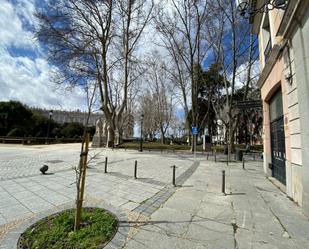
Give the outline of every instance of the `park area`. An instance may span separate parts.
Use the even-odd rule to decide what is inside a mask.
[[[88,164],[86,176],[84,207],[103,209],[116,218],[117,228],[115,233],[110,232],[104,248],[125,248],[129,249],[150,248],[198,248],[219,249],[242,248],[294,248],[303,249],[309,247],[309,223],[299,207],[269,181],[263,174],[263,161],[258,157],[248,154],[244,154],[245,161],[226,161],[226,155],[197,152],[196,157],[188,151],[157,150],[140,152],[135,149],[120,149],[90,148],[88,155]],[[1,144],[0,154],[0,249],[16,249],[20,237],[32,225],[50,215],[74,208],[76,196],[76,168],[80,154],[80,144],[34,145],[30,146]],[[39,170],[44,164],[50,167],[44,176]],[[85,248],[80,245],[72,248]],[[223,186],[223,176],[225,181]]]

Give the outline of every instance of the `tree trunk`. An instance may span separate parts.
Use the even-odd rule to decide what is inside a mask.
[[[106,122],[108,122],[108,126],[107,131],[108,131],[107,135],[107,139],[106,148],[110,148],[114,146],[115,136],[115,128],[113,116],[111,116],[111,118]]]

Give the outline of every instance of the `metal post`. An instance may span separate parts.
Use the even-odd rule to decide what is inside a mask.
[[[137,160],[135,160],[134,173],[134,178],[137,179]]]
[[[215,161],[216,163],[216,151],[214,155]]]
[[[245,158],[243,156],[242,161],[242,168],[245,169]]]
[[[226,194],[225,193],[225,170],[222,170],[222,193]]]
[[[194,160],[196,160],[196,148],[197,142],[196,144],[197,136],[196,134],[192,136],[194,136]]]
[[[143,152],[143,120],[144,116],[142,113],[141,118],[141,124],[140,139],[140,146],[139,151],[142,152]]]
[[[207,161],[209,157],[209,153],[207,153]]]
[[[253,154],[253,158],[255,162],[255,154]]]
[[[107,163],[108,159],[109,158],[105,157],[105,164],[104,173],[107,173]]]
[[[176,172],[176,166],[174,165],[172,166],[173,170],[173,174],[172,183],[175,188],[176,186],[175,178]]]
[[[47,134],[47,139],[46,143],[49,144],[50,143],[49,140],[50,128],[51,122],[51,118],[53,114],[53,110],[50,110],[49,113],[49,120]]]
[[[226,162],[228,167],[229,161],[229,153],[228,151],[227,157],[227,161]]]

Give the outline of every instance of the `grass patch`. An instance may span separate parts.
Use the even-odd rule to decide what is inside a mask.
[[[48,248],[57,249],[93,249],[102,248],[114,235],[117,230],[118,222],[115,217],[115,216],[103,209],[97,208],[84,208],[82,214],[82,221],[81,228],[75,232],[73,231],[75,211],[74,209],[67,210],[47,217],[39,221],[27,229],[21,236],[18,242],[18,248],[29,249],[44,249]]]
[[[143,142],[143,149],[147,151],[148,150],[158,150],[175,151],[179,150],[186,151],[191,151],[191,146],[187,145],[183,145],[173,144],[174,145],[166,144],[162,144],[159,142]],[[137,151],[140,147],[140,142],[127,142],[118,146],[117,148],[132,149],[136,149]],[[224,145],[213,145],[210,147],[206,148],[206,151],[210,151],[215,150],[218,152],[223,153],[224,149]],[[263,149],[263,145],[252,145],[250,150],[257,151],[262,151]],[[241,144],[235,144],[235,148],[245,149],[247,145]],[[196,148],[199,152],[203,151],[203,146],[199,144]]]
[[[172,145],[166,144],[162,144],[158,142],[144,142],[143,145],[143,149],[146,150],[168,150],[189,150],[192,148],[188,145],[178,145],[176,144]],[[140,144],[137,142],[133,142],[131,143],[124,143],[118,146],[118,148],[135,149],[137,149],[138,151]]]

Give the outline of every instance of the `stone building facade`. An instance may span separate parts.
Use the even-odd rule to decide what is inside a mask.
[[[275,9],[271,10],[266,13],[259,13],[250,19],[253,25],[252,32],[258,35],[260,56],[259,61],[261,70],[261,74],[258,83],[260,89],[263,102],[263,114],[264,122],[263,126],[264,136],[264,170],[267,175],[272,178],[275,183],[284,190],[289,197],[302,206],[305,214],[309,215],[309,159],[307,155],[309,155],[309,41],[309,0],[289,0],[285,9]],[[251,1],[251,8],[257,8],[266,1]]]
[[[60,124],[69,123],[79,123],[84,125],[86,122],[87,117],[88,113],[79,110],[73,111],[72,111],[53,110],[52,115],[52,120]],[[91,126],[95,126],[96,122],[103,114],[101,113],[91,113],[89,119],[88,125]],[[50,110],[39,108],[31,108],[31,110],[40,114],[46,117],[47,118],[49,118],[49,114]]]

